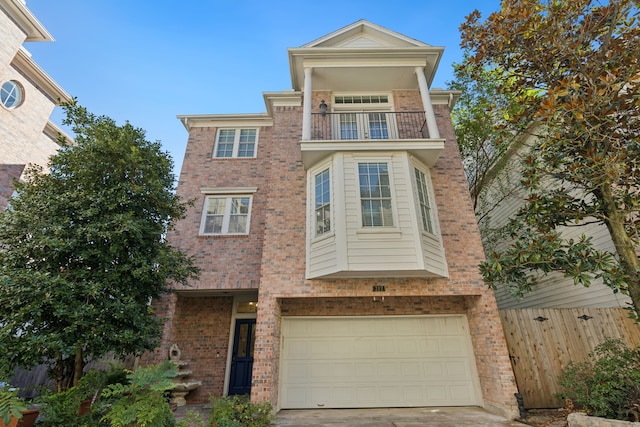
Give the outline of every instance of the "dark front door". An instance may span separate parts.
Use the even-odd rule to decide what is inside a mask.
[[[251,382],[254,350],[256,319],[236,319],[230,377],[229,391],[228,395],[246,394],[250,394],[251,390]]]

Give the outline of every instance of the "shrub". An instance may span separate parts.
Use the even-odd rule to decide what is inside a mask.
[[[19,419],[22,419],[22,411],[27,409],[26,403],[22,398],[18,397],[18,390],[5,383],[0,383],[0,419],[8,426],[12,416]]]
[[[101,395],[110,405],[101,420],[110,422],[112,427],[170,427],[176,424],[165,393],[174,386],[172,380],[177,373],[176,366],[167,360],[164,364],[139,368],[127,375],[128,384],[113,384],[103,389]]]
[[[237,396],[213,397],[211,401],[213,408],[211,414],[211,421],[215,421],[217,427],[266,427],[270,425],[274,418],[271,405],[268,401],[255,404],[250,402],[249,396],[244,395],[240,396],[236,395]]]
[[[87,427],[109,426],[100,420],[104,414],[106,406],[101,402],[96,402],[101,390],[111,384],[122,383],[126,381],[126,372],[121,365],[113,364],[109,370],[93,370],[84,375],[80,380],[78,385],[59,393],[45,395],[38,399],[41,403],[40,416],[38,424],[41,427],[57,427],[61,426],[70,427]],[[83,401],[90,401],[91,409],[89,413],[80,415],[80,406]]]
[[[188,410],[185,415],[184,419],[180,420],[176,425],[179,427],[203,427],[205,423],[202,415],[198,411],[192,410]]]
[[[606,418],[622,420],[640,421],[640,355],[640,347],[633,349],[628,349],[619,339],[609,339],[598,346],[589,355],[590,361],[581,363],[571,363],[563,370],[559,379],[560,392],[556,396],[562,399],[571,399],[575,405],[592,415]]]

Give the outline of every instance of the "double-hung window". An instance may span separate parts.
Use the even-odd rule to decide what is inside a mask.
[[[249,229],[249,225],[252,197],[247,195],[228,196],[222,195],[206,196],[201,226],[201,235],[247,234]]]
[[[418,168],[414,168],[417,191],[419,208],[423,230],[434,234],[434,230],[432,218],[432,209],[428,190],[429,186],[425,173]]]
[[[236,157],[240,158],[255,157],[255,153],[257,140],[257,129],[219,129],[217,135],[214,153],[214,158],[229,158]]]
[[[330,169],[326,169],[314,175],[314,194],[315,200],[314,204],[315,216],[315,235],[320,236],[331,231],[331,216],[330,181]]]
[[[393,226],[392,202],[391,189],[388,164],[383,162],[367,162],[358,164],[358,169],[362,222],[363,227],[389,227]]]

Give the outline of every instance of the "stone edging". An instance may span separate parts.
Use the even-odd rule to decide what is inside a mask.
[[[571,413],[567,416],[568,427],[607,427],[640,426],[640,423],[630,422],[628,421],[614,420],[597,417],[589,416],[587,414],[579,412]]]

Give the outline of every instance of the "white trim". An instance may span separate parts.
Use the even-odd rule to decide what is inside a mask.
[[[250,231],[251,214],[253,201],[253,195],[238,193],[240,194],[208,194],[204,199],[201,215],[201,222],[199,230],[199,235],[202,236],[214,237],[221,236],[239,236],[248,235]],[[222,218],[221,233],[205,233],[205,228],[207,216],[206,211],[208,202],[210,198],[225,199],[225,211],[223,214]],[[249,200],[246,218],[246,229],[244,232],[236,233],[228,232],[231,215],[231,210],[233,205],[231,201],[235,198],[243,198],[245,197],[249,199]]]
[[[420,228],[425,234],[433,236],[442,244],[442,239],[439,220],[438,217],[438,211],[435,196],[434,188],[429,168],[424,165],[414,157],[410,155],[412,185],[414,186],[414,201],[416,204],[416,208],[415,212],[419,214],[418,216]],[[422,224],[421,212],[419,208],[419,202],[417,192],[417,183],[415,179],[415,173],[412,168],[416,168],[425,174],[427,189],[430,205],[431,221],[433,232],[429,232],[423,229]]]
[[[327,237],[330,235],[335,233],[334,212],[334,190],[333,167],[331,161],[327,161],[320,166],[309,172],[309,178],[311,182],[311,187],[309,192],[310,196],[309,204],[311,219],[310,225],[311,233],[311,242],[315,242]],[[318,235],[317,232],[315,209],[316,191],[315,193],[316,182],[315,180],[317,175],[326,171],[328,171],[329,181],[329,199],[330,213],[329,217],[330,223],[330,227],[328,231],[322,234]]]
[[[371,233],[389,233],[400,232],[399,219],[397,208],[398,201],[395,189],[393,165],[393,154],[386,156],[353,155],[354,163],[355,183],[358,187],[357,191],[358,197],[357,204],[358,218],[359,224],[358,231],[362,231],[366,233],[370,230]],[[360,192],[359,163],[384,163],[387,165],[391,199],[391,207],[393,226],[364,226],[362,219],[362,197]]]
[[[259,137],[259,128],[253,127],[237,127],[233,128],[221,127],[216,130],[215,140],[212,155],[212,159],[218,160],[227,159],[247,159],[256,158],[257,154]],[[234,138],[231,157],[218,157],[217,154],[219,144],[219,140],[221,132],[227,130],[234,130]],[[253,154],[250,156],[238,156],[241,135],[243,130],[255,130],[255,137],[253,142]]]
[[[204,194],[216,195],[221,194],[219,195],[230,194],[248,194],[257,192],[258,187],[218,187],[214,188],[206,187],[201,187],[201,193]]]
[[[333,157],[334,163],[333,188],[335,189],[334,198],[334,230],[338,231],[336,235],[335,243],[336,257],[336,271],[344,271],[348,270],[349,261],[348,258],[346,205],[347,203],[345,194],[346,188],[345,189],[344,153],[339,153]]]

